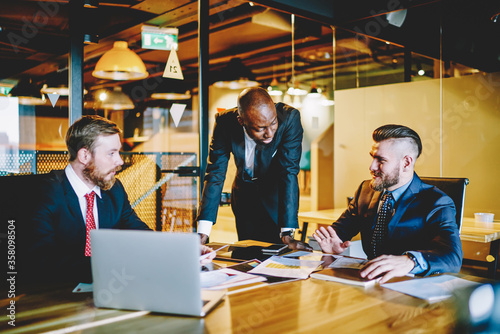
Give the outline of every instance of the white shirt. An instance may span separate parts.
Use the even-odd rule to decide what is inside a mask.
[[[250,177],[253,177],[254,173],[255,152],[256,144],[254,140],[250,138],[245,128],[243,128],[245,137],[245,169]]]
[[[79,178],[70,164],[69,163],[65,169],[65,173],[71,185],[77,196],[82,214],[84,223],[86,221],[86,217],[87,205],[85,195],[93,191],[94,191],[96,195],[102,198],[101,193],[101,189],[97,186],[95,186],[91,189]],[[97,229],[99,226],[99,222],[97,206],[97,200],[95,195],[93,209],[94,219]]]

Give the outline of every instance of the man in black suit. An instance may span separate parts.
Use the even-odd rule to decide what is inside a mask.
[[[52,171],[45,179],[41,186],[42,199],[38,204],[30,221],[32,225],[32,247],[30,253],[32,257],[32,269],[40,268],[49,275],[48,278],[60,281],[91,282],[89,238],[90,228],[150,230],[148,226],[139,218],[131,207],[122,183],[114,177],[121,168],[123,161],[120,156],[121,142],[121,131],[115,123],[98,116],[84,116],[70,127],[66,135],[66,142],[69,153],[69,163],[64,170]]]
[[[202,243],[206,241],[216,219],[230,154],[233,154],[237,170],[231,193],[231,205],[235,218],[239,240],[250,239],[277,243],[287,243],[291,248],[310,249],[308,245],[293,239],[294,229],[298,227],[298,216],[299,193],[297,177],[299,170],[303,132],[299,111],[282,103],[274,104],[267,91],[261,88],[249,88],[242,91],[238,99],[238,107],[217,114],[210,149],[203,190],[197,220]]]
[[[408,127],[390,124],[377,128],[373,133],[374,144],[371,151],[372,161],[370,168],[372,179],[365,181],[361,184],[349,206],[339,219],[326,229],[322,227],[313,234],[324,252],[338,254],[349,248],[351,238],[360,232],[364,251],[371,260],[361,272],[362,277],[373,278],[382,275],[381,284],[394,277],[409,274],[428,275],[446,272],[459,272],[463,256],[453,200],[437,188],[422,182],[414,170],[414,165],[422,150],[422,145],[419,135]]]

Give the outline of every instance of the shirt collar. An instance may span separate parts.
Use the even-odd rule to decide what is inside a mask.
[[[95,186],[91,189],[80,179],[72,167],[71,164],[68,164],[65,169],[65,173],[70,183],[76,194],[79,198],[84,196],[92,191],[93,191],[101,198],[102,198],[101,193],[101,189],[97,185]]]
[[[243,127],[245,138],[245,142],[249,142],[253,144],[254,145],[256,145],[255,141],[249,136],[247,132],[245,127]]]
[[[396,189],[391,192],[393,196],[394,200],[394,202],[397,202],[399,199],[407,189],[411,183],[413,179],[413,177],[411,180],[402,186]]]

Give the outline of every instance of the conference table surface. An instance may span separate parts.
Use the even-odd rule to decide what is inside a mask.
[[[132,311],[98,308],[94,307],[91,293],[72,293],[73,286],[60,286],[42,291],[21,293],[16,299],[16,327],[8,325],[9,318],[4,316],[0,323],[0,332],[5,333],[116,333],[162,333],[166,332],[177,333],[288,333],[317,332],[335,329],[342,333],[443,333],[452,332],[455,323],[454,310],[452,300],[431,303],[394,291],[378,286],[367,289],[361,287],[310,278],[305,280],[300,280],[276,284],[268,284],[260,283],[228,289],[224,301],[204,318],[168,315],[143,311]],[[0,300],[4,311],[8,305],[8,300]],[[478,277],[460,276],[475,281],[483,281]],[[239,244],[259,245],[259,243],[244,241]]]

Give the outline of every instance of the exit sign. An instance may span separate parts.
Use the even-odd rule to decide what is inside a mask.
[[[13,87],[1,86],[0,87],[0,94],[7,95],[9,94],[12,88]]]
[[[142,30],[141,34],[142,40],[142,48],[146,49],[167,50],[178,49],[178,28],[163,28],[152,26],[142,26]]]

